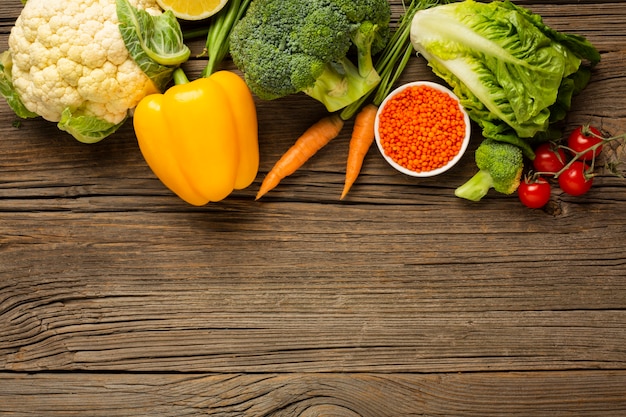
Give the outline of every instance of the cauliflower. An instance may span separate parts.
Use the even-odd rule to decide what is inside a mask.
[[[111,133],[126,119],[129,113],[145,95],[157,92],[163,87],[157,78],[153,80],[132,54],[122,33],[118,14],[122,5],[124,13],[133,14],[129,19],[142,23],[141,17],[133,13],[142,13],[155,18],[164,14],[155,0],[28,0],[10,33],[8,54],[11,58],[4,57],[14,91],[25,109],[49,121],[65,123],[67,118],[82,119],[78,132],[59,126],[84,142],[94,142]],[[155,27],[131,27],[138,32],[135,36],[143,41]],[[101,132],[90,137],[83,137],[81,130],[89,124],[92,131],[96,124]],[[147,42],[136,41],[142,45]]]

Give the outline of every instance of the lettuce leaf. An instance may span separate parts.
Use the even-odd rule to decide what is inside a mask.
[[[534,158],[531,143],[545,139],[554,134],[554,124],[564,118],[571,105],[571,97],[586,85],[589,79],[589,69],[583,66],[584,61],[592,67],[601,59],[598,51],[581,36],[556,32],[543,24],[541,17],[507,0],[479,3],[473,0],[466,0],[417,12],[413,19],[411,30],[411,41],[415,50],[425,58],[435,74],[447,82],[458,96],[472,119],[482,128],[484,137],[508,142],[520,146],[528,157]]]

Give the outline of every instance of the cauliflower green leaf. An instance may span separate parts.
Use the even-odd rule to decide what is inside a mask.
[[[190,50],[184,43],[183,35],[178,21],[171,11],[167,11],[159,15],[152,15],[144,10],[133,7],[128,0],[117,0],[116,5],[120,32],[130,54],[141,69],[155,84],[160,90],[164,90],[171,79],[173,71],[181,64],[187,61],[190,55]]]
[[[76,115],[67,107],[62,113],[61,119],[57,125],[59,129],[70,134],[80,142],[88,144],[96,143],[118,130],[124,123],[126,119],[120,123],[116,124],[105,121],[96,117],[84,115]]]
[[[25,118],[31,118],[38,117],[38,114],[30,111],[25,107],[19,95],[13,86],[11,72],[12,62],[10,52],[5,50],[0,56],[0,93],[6,100],[11,109],[15,112],[18,117]]]

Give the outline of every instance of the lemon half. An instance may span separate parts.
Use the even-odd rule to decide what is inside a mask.
[[[176,17],[183,20],[201,20],[209,17],[220,11],[226,4],[229,0],[157,0],[157,2],[162,9],[167,10],[171,10]]]

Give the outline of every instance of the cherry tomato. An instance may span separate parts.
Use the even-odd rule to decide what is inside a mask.
[[[583,152],[589,149],[593,146],[603,141],[601,138],[602,134],[599,130],[591,126],[580,126],[573,131],[568,137],[567,146],[577,153]],[[590,150],[577,159],[588,161],[592,160],[594,157],[594,150]],[[595,156],[599,155],[603,146],[601,145],[595,149]]]
[[[533,163],[534,168],[537,172],[548,173],[555,173],[561,170],[564,166],[566,162],[566,156],[565,151],[552,143],[547,142],[538,146],[535,152],[535,156]]]
[[[540,208],[546,205],[550,199],[551,193],[551,185],[543,178],[539,177],[533,180],[526,178],[521,182],[518,188],[518,196],[523,205],[530,208]]]
[[[561,174],[558,179],[559,185],[564,192],[573,196],[578,196],[584,194],[590,190],[593,182],[593,177],[587,178],[585,173],[589,168],[587,165],[579,161],[575,161],[572,165]]]

